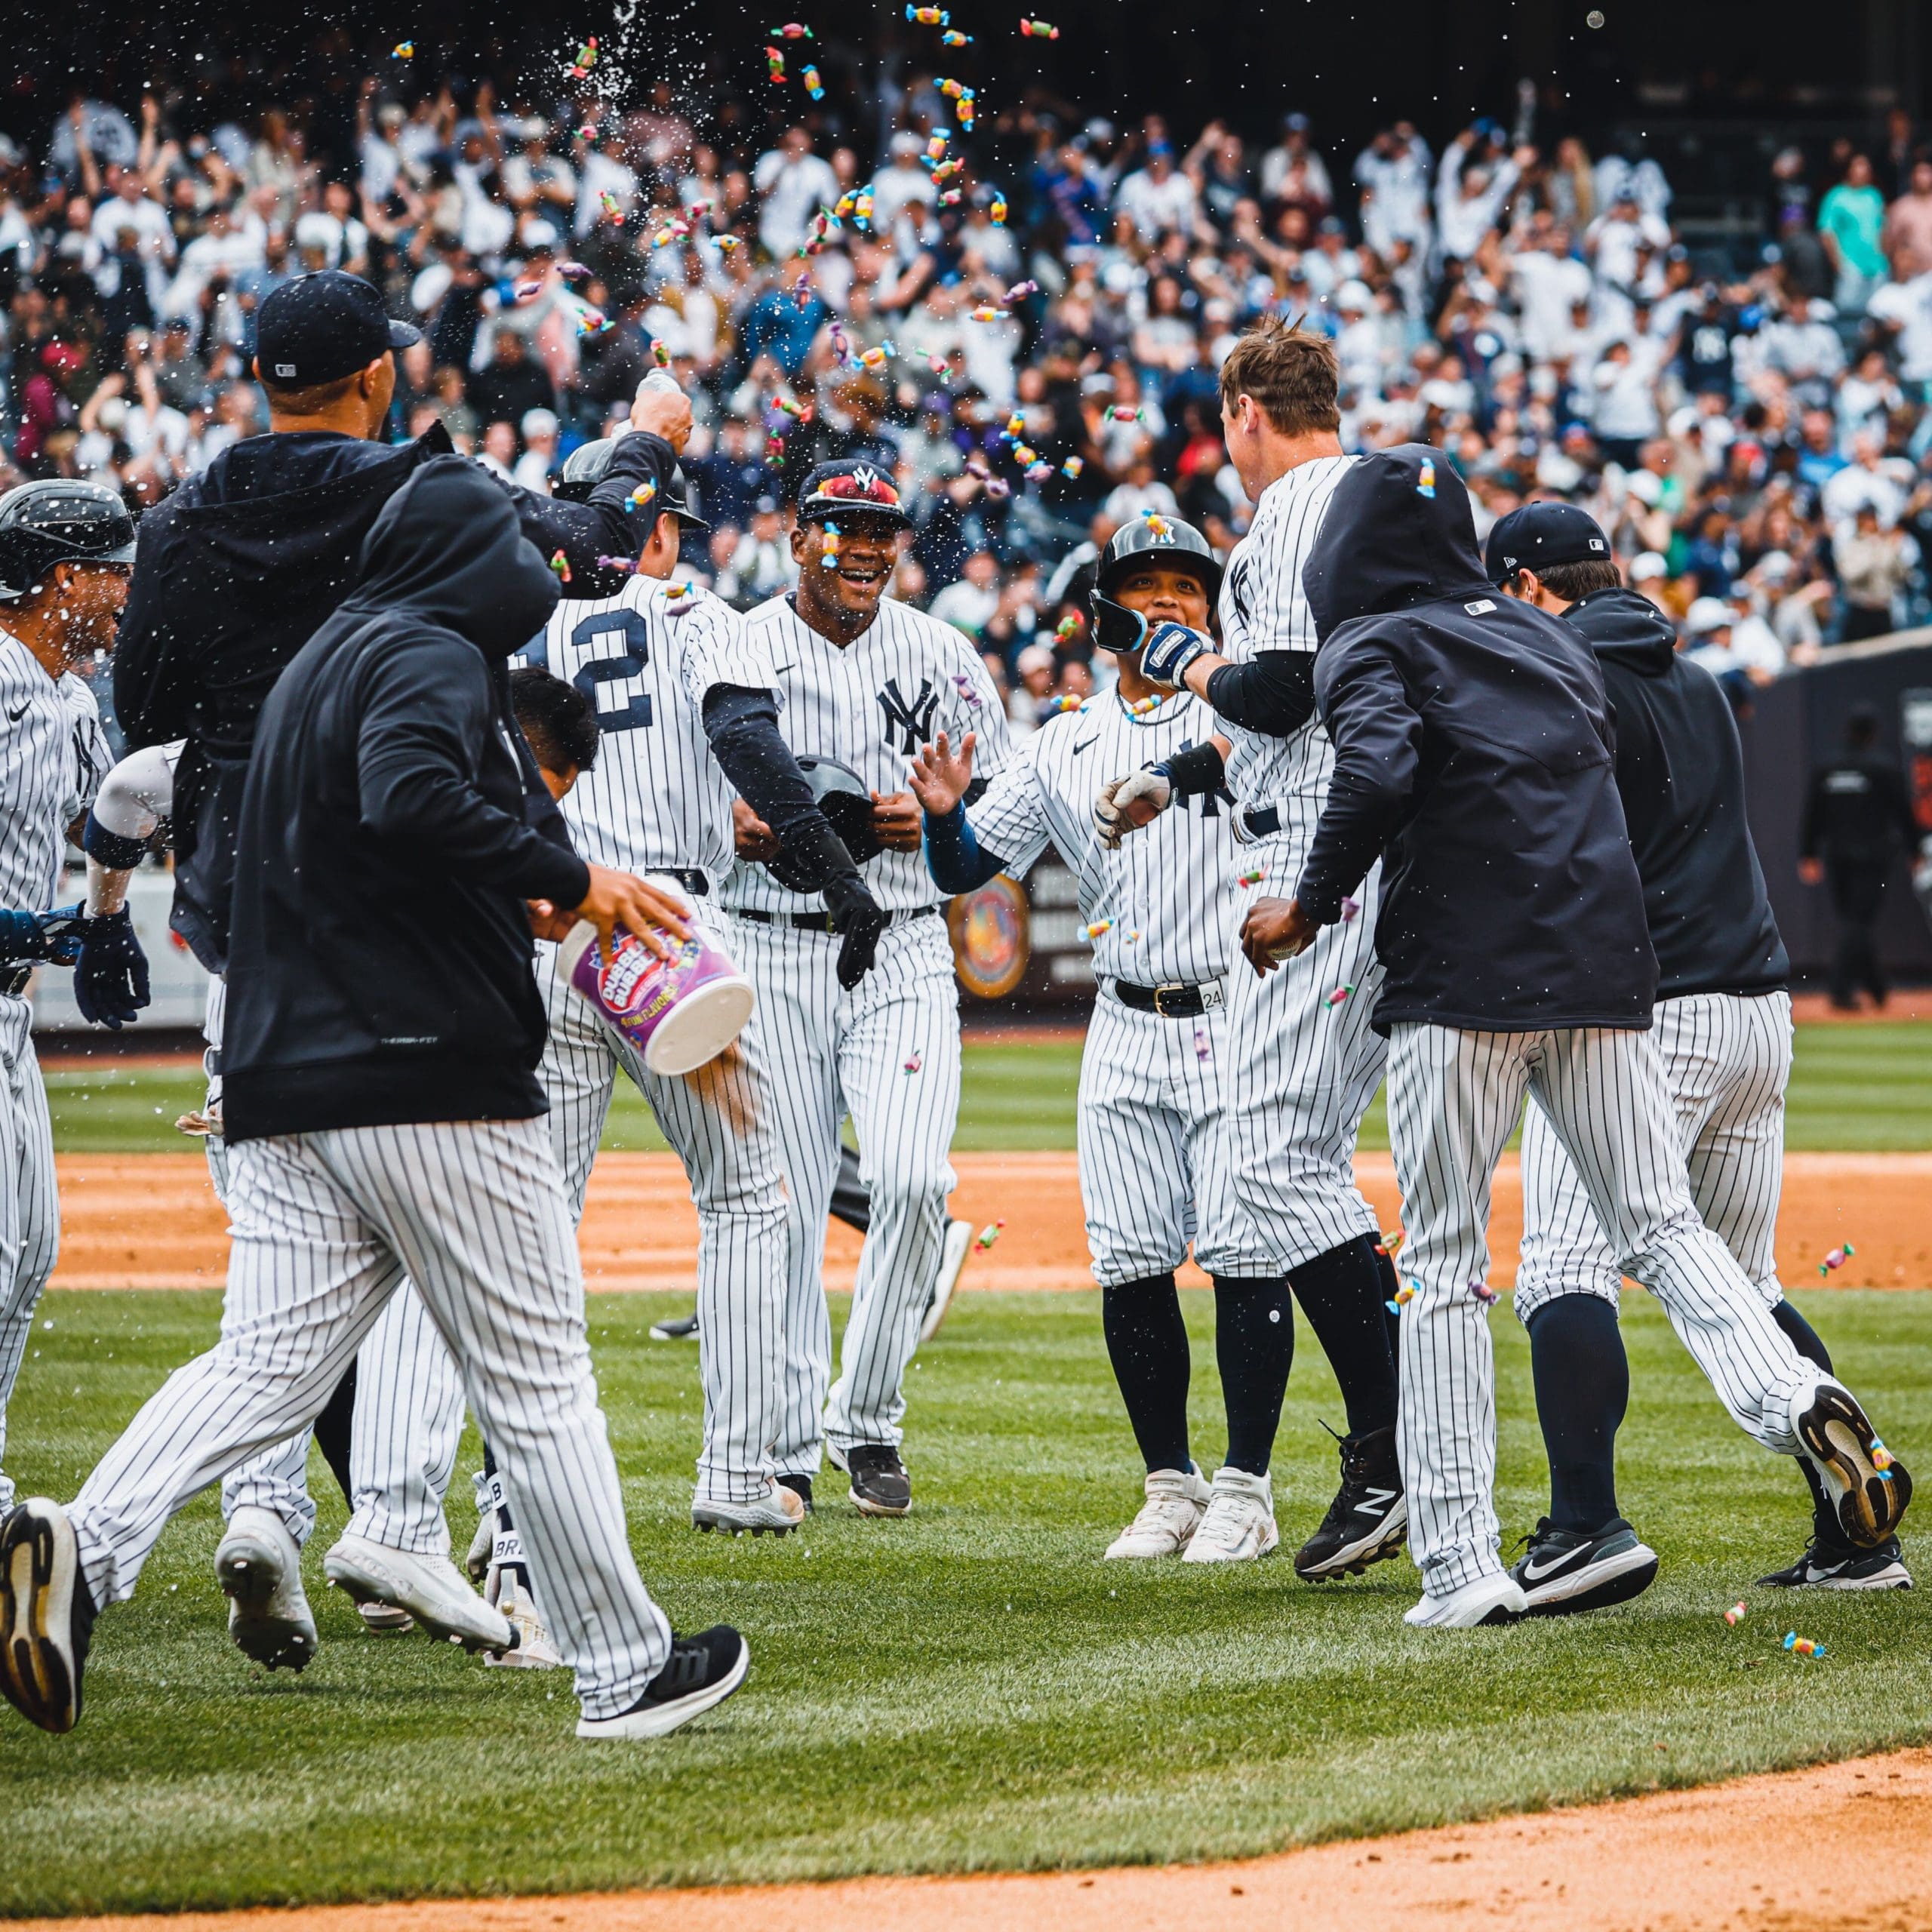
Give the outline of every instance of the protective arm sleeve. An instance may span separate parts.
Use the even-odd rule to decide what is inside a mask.
[[[937,884],[949,895],[975,891],[1006,869],[1006,861],[980,847],[961,803],[941,817],[928,811],[923,814],[923,844],[928,869]]]
[[[792,847],[815,826],[823,828],[843,855],[844,850],[816,801],[808,780],[779,731],[777,703],[772,691],[730,685],[714,685],[706,691],[701,709],[701,722],[718,763],[731,786],[786,847]]]
[[[174,771],[165,747],[152,745],[124,758],[109,771],[95,798],[84,832],[83,847],[90,857],[109,871],[130,869],[139,863],[155,829],[172,808]]]
[[[660,512],[657,502],[676,458],[668,442],[649,432],[631,431],[618,441],[606,473],[583,503],[565,502],[511,486],[523,534],[549,558],[561,549],[572,572],[569,595],[577,598],[616,595],[626,581],[626,574],[598,567],[600,555],[634,559],[648,538]],[[652,484],[654,493],[642,507],[632,507],[630,500],[641,483]]]
[[[1158,768],[1165,773],[1176,795],[1185,797],[1211,794],[1221,789],[1226,777],[1225,762],[1220,746],[1211,739],[1166,758]]]
[[[1300,728],[1314,713],[1314,652],[1278,650],[1263,651],[1247,663],[1222,665],[1209,676],[1207,688],[1208,700],[1219,715],[1244,728],[1268,735],[1284,737]]]

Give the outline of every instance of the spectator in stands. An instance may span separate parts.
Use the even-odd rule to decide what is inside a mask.
[[[1843,179],[1826,193],[1820,205],[1817,229],[1836,274],[1833,300],[1841,312],[1851,315],[1862,314],[1871,295],[1886,277],[1887,265],[1882,242],[1887,212],[1883,196],[1875,184],[1869,157],[1861,152],[1852,155]]]

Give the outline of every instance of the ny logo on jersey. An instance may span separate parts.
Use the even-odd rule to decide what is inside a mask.
[[[1224,803],[1232,809],[1235,801],[1224,783],[1210,792],[1197,795],[1203,820],[1219,818],[1220,805]],[[1195,741],[1190,737],[1184,739],[1180,749],[1183,754],[1193,749]],[[1183,797],[1180,801],[1183,806],[1192,801],[1191,798]]]
[[[894,748],[894,732],[903,734],[903,745],[897,747],[909,755],[916,752],[928,738],[938,700],[930,680],[921,679],[918,695],[909,704],[894,678],[888,678],[884,689],[876,695],[885,716],[884,741],[888,749]]]

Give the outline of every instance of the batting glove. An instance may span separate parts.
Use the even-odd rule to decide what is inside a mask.
[[[131,915],[125,906],[112,914],[82,921],[81,943],[74,966],[74,989],[76,1004],[85,1020],[115,1031],[135,1018],[138,1011],[151,1003],[148,962],[134,930]]]
[[[854,989],[873,965],[878,940],[888,924],[888,915],[880,908],[856,872],[835,873],[823,889],[826,906],[833,917],[833,930],[843,940],[835,970],[842,989]]]
[[[1180,624],[1164,622],[1153,629],[1142,649],[1140,663],[1141,673],[1149,682],[1168,689],[1182,689],[1186,671],[1191,664],[1213,650],[1213,641],[1204,633]]]
[[[45,912],[11,911],[0,912],[0,960],[12,962],[33,961],[70,965],[78,957],[85,921],[79,904]]]
[[[1158,765],[1107,782],[1096,797],[1093,815],[1097,834],[1106,849],[1116,851],[1126,835],[1136,828],[1136,821],[1128,815],[1128,808],[1137,801],[1146,801],[1156,814],[1168,808],[1172,800],[1174,786],[1164,767]]]

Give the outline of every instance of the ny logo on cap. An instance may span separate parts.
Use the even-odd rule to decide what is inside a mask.
[[[875,472],[869,466],[861,465],[852,472],[852,479],[860,491],[869,494],[881,480]]]

